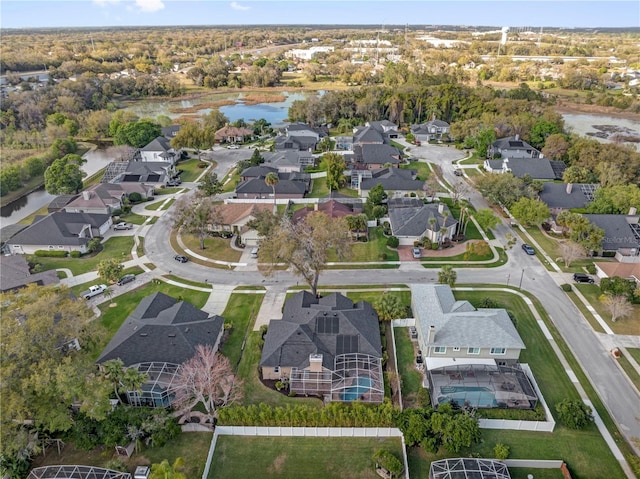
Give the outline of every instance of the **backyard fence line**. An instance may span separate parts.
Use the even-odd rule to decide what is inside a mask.
[[[526,460],[510,459],[502,460],[508,467],[519,468],[546,469],[551,469],[558,468],[556,469],[562,468],[563,460]]]

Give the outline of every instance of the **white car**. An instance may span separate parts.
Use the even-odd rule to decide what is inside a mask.
[[[238,145],[234,144],[230,145],[229,145],[225,148],[230,149],[239,149],[240,147]]]
[[[130,223],[124,222],[120,222],[116,224],[113,227],[114,230],[129,230],[133,228],[133,225]]]

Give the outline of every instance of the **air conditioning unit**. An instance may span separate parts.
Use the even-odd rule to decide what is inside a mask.
[[[134,479],[148,479],[148,478],[150,474],[150,468],[147,466],[137,466],[134,473]]]

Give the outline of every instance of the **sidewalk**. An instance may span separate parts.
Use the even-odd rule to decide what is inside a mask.
[[[271,319],[278,319],[282,318],[282,310],[286,296],[286,292],[289,286],[268,286],[254,325],[253,331],[259,331],[261,326],[268,325]]]

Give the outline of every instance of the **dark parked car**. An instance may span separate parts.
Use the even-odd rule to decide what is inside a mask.
[[[457,176],[463,176],[463,172],[461,170],[457,169],[454,170],[454,175]]]
[[[574,281],[578,282],[579,283],[588,283],[593,284],[595,281],[592,277],[586,274],[582,273],[575,273],[573,276]]]
[[[174,258],[177,261],[181,263],[185,263],[188,262],[188,258],[184,256],[180,255],[175,255]]]
[[[535,255],[535,251],[534,248],[529,245],[525,243],[525,244],[522,245],[522,249],[529,255]]]
[[[121,286],[127,283],[131,282],[135,280],[136,276],[135,274],[127,274],[122,277],[117,281],[117,285],[120,286]]]

